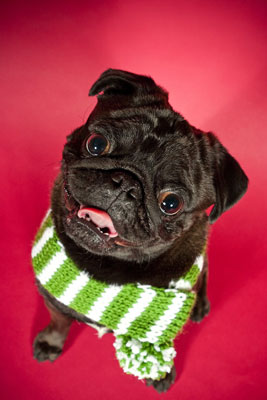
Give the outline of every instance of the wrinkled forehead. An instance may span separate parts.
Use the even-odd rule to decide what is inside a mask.
[[[186,148],[190,143],[190,138],[192,135],[190,125],[183,118],[180,114],[169,109],[137,108],[112,111],[98,115],[93,115],[93,118],[89,118],[88,122],[88,128],[90,132],[97,131],[100,133],[105,134],[119,146],[124,148],[124,152],[128,149],[132,151],[137,149],[141,152],[152,153],[157,154],[157,151],[164,154],[167,147],[175,142],[180,144],[181,149]]]
[[[180,184],[188,187],[188,176],[194,156],[194,143],[192,130],[190,125],[177,113],[172,110],[166,109],[161,110],[145,109],[139,110],[135,108],[131,109],[113,111],[94,118],[88,121],[88,130],[91,132],[97,131],[105,135],[112,143],[112,149],[110,157],[118,157],[123,158],[126,162],[130,162],[148,169],[151,174],[161,186],[168,184]]]

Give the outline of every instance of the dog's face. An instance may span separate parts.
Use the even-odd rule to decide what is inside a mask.
[[[214,222],[222,213],[242,197],[247,187],[247,178],[237,162],[229,154],[213,134],[201,132],[193,127],[171,108],[168,102],[168,94],[150,78],[117,70],[105,71],[91,89],[90,95],[98,95],[98,103],[85,125],[76,130],[69,136],[63,152],[62,173],[63,178],[61,203],[63,224],[66,234],[78,245],[95,254],[105,254],[124,259],[138,260],[145,255],[153,257],[162,253],[187,231],[209,206],[214,205],[209,221]]]

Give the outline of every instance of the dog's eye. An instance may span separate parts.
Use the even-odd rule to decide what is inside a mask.
[[[176,194],[171,192],[164,192],[160,194],[159,199],[159,204],[161,211],[165,214],[172,215],[176,214],[181,210],[183,206],[183,202],[181,198]]]
[[[88,152],[92,155],[96,156],[106,154],[108,151],[110,147],[110,143],[108,141],[103,135],[99,134],[93,133],[88,139],[86,143],[86,148]]]

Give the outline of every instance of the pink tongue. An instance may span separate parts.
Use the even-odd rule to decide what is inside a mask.
[[[102,228],[108,228],[109,232],[108,233],[110,237],[115,237],[119,235],[116,231],[112,221],[109,215],[104,211],[94,208],[85,207],[81,206],[80,209],[77,214],[79,218],[90,219],[97,227]]]

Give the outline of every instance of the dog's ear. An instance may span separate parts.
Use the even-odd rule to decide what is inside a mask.
[[[210,223],[214,223],[222,213],[232,207],[246,192],[248,184],[248,179],[244,172],[238,163],[220,143],[214,134],[208,133],[211,142],[216,143],[214,147],[216,160],[214,166],[214,170],[213,181],[214,183],[216,200],[209,216]]]
[[[104,98],[108,96],[121,95],[131,96],[134,95],[157,94],[164,95],[165,98],[168,99],[168,94],[161,88],[156,84],[152,78],[146,76],[115,69],[109,69],[102,73],[98,80],[94,83],[89,92],[89,96],[93,96],[101,94],[100,98]]]

